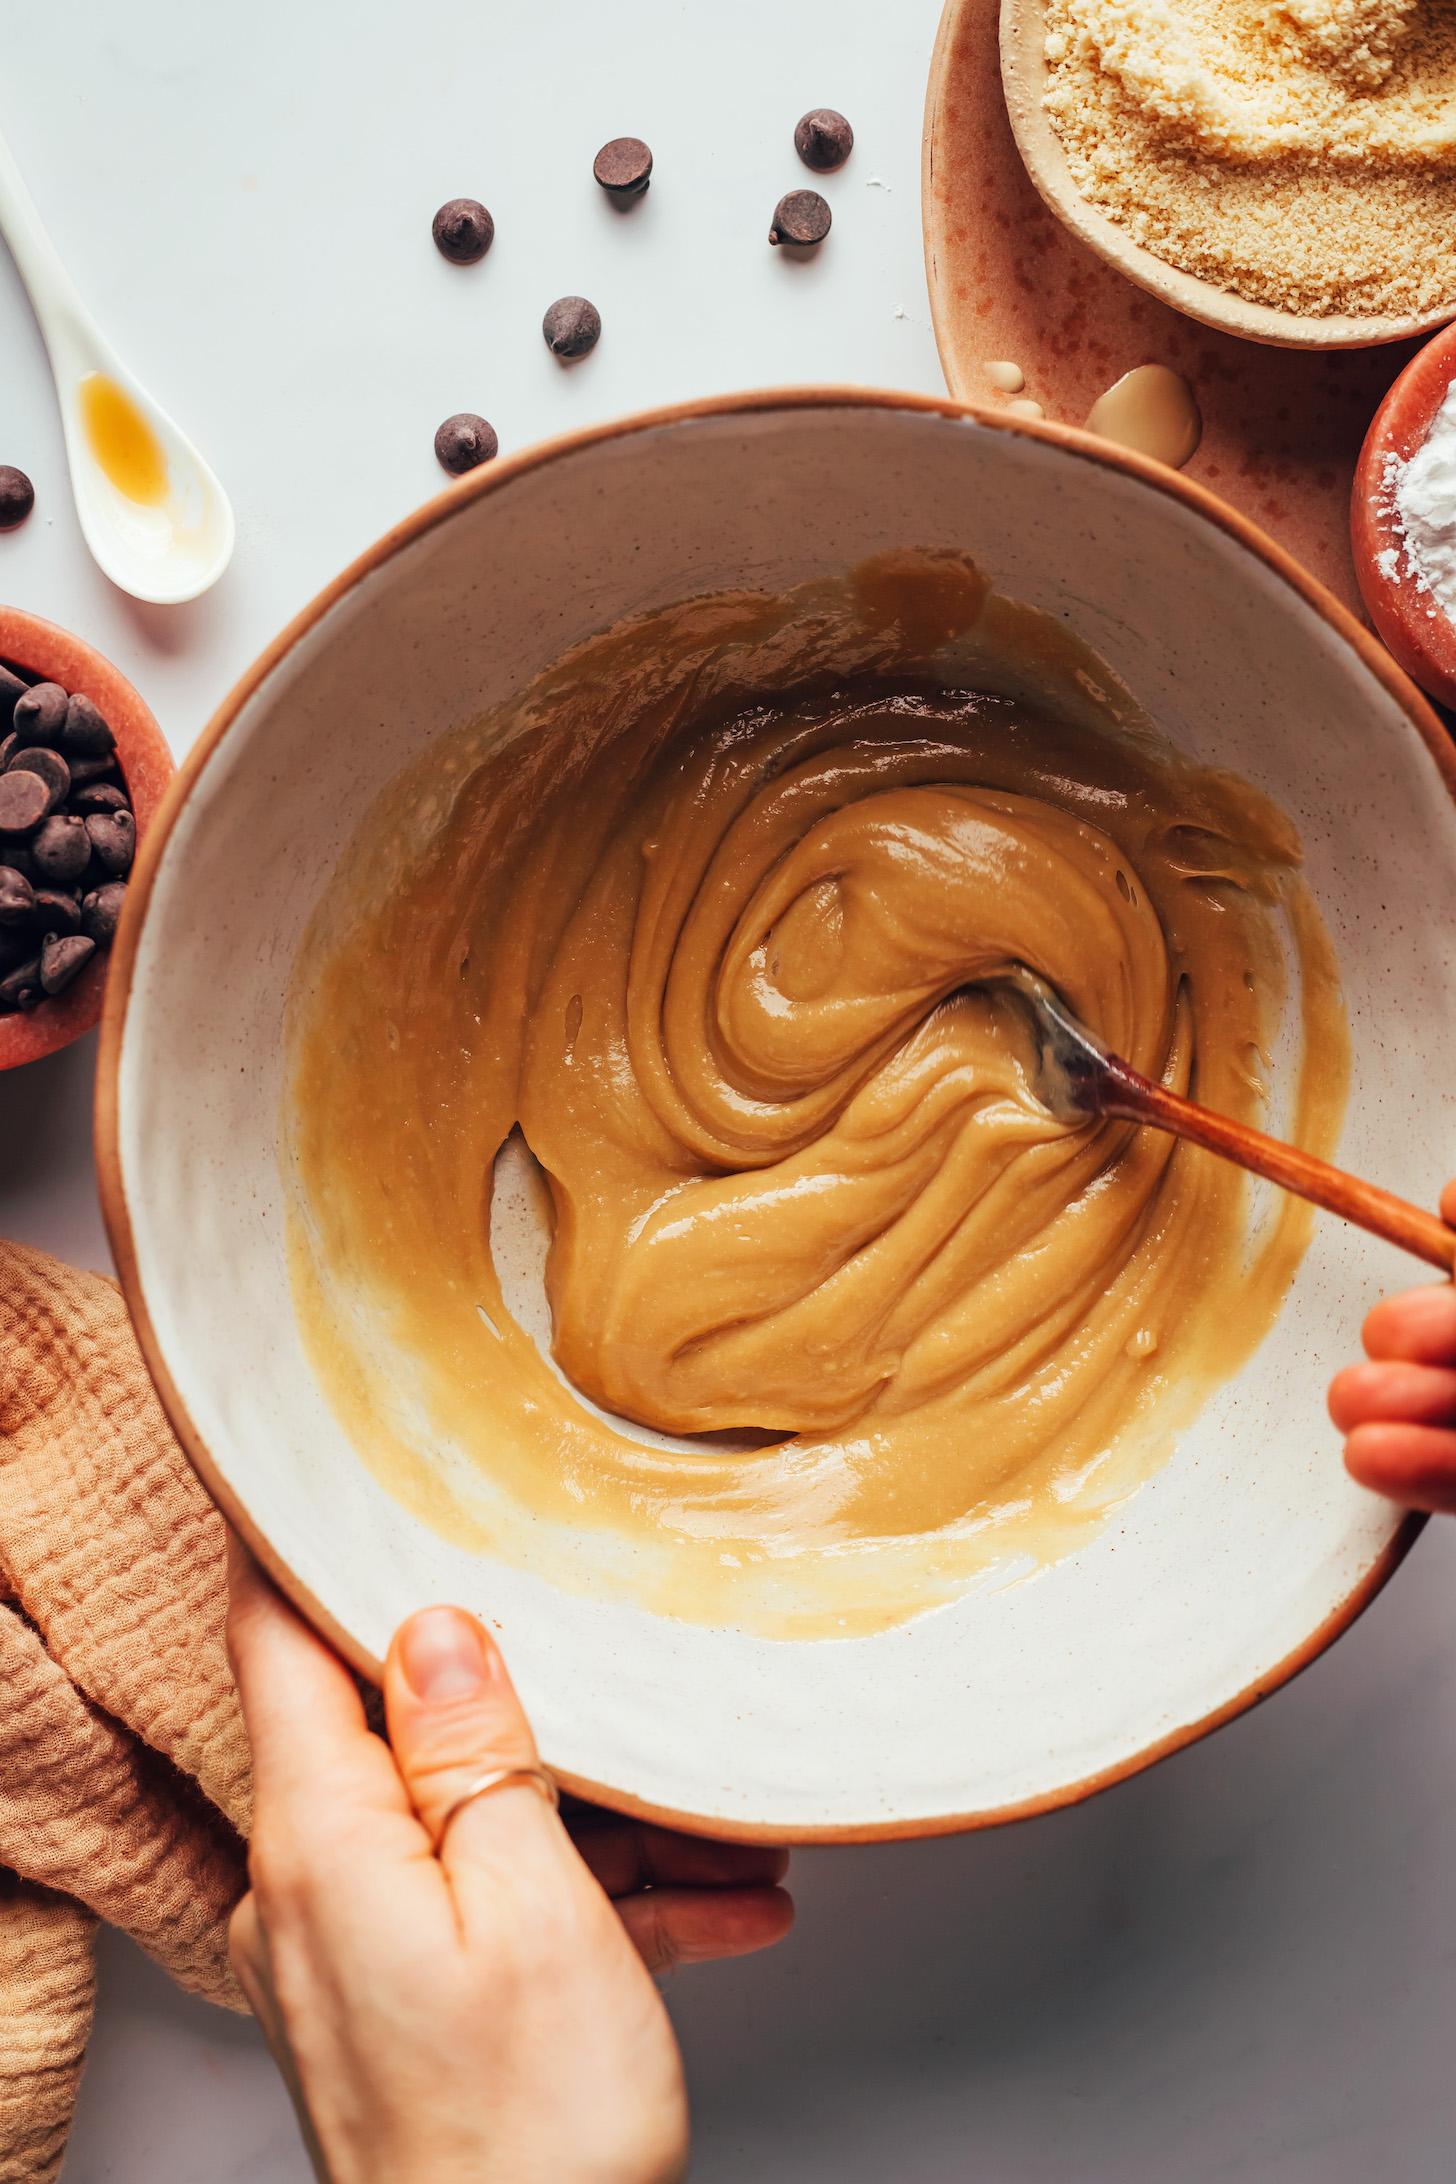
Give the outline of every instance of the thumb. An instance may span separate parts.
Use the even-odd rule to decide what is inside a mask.
[[[535,1769],[539,1764],[533,1735],[496,1645],[479,1621],[462,1609],[442,1605],[415,1613],[397,1631],[386,1661],[384,1691],[388,1732],[397,1767],[416,1811],[439,1851],[448,1825],[448,1842],[453,1850],[486,1828],[538,1831],[544,1821],[557,1826],[548,1800],[529,1779],[504,1785],[470,1802],[451,1820],[451,1811],[481,1778],[499,1770]]]

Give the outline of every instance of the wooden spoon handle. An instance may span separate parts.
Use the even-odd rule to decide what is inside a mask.
[[[1098,1110],[1108,1116],[1150,1124],[1195,1143],[1391,1242],[1449,1273],[1456,1262],[1456,1232],[1433,1214],[1294,1147],[1180,1097],[1145,1078],[1120,1061],[1112,1061],[1099,1093]]]

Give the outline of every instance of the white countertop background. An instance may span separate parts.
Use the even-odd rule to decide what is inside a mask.
[[[207,450],[235,498],[239,551],[219,590],[190,609],[141,609],[111,589],[85,556],[69,499],[43,353],[11,266],[0,251],[0,455],[35,478],[36,514],[0,544],[0,597],[82,631],[138,683],[180,756],[236,675],[308,595],[441,480],[430,449],[435,424],[458,407],[489,415],[506,447],[630,409],[751,384],[851,379],[940,391],[919,246],[919,122],[938,0],[699,0],[255,0],[245,9],[178,0],[74,0],[42,10],[3,0],[3,122],[57,243],[125,358]],[[695,2093],[698,2179],[735,2184],[1449,2184],[1456,2168],[1456,1530],[1438,1525],[1356,1631],[1291,1689],[1201,1747],[1081,1809],[979,1838],[799,1857],[797,1934],[771,1958],[683,1975],[671,1992]],[[73,2184],[301,2184],[308,2175],[284,2097],[254,2029],[189,2000],[114,1936],[102,1946],[101,2008],[66,2177]],[[0,1228],[86,1264],[107,1264],[88,1145],[93,1039],[0,1082]],[[796,116],[823,102],[847,112],[859,138],[850,166],[823,184],[837,223],[817,261],[790,265],[765,244],[777,195],[811,180],[791,150]],[[476,269],[448,268],[429,242],[434,206],[455,193],[482,196],[498,222],[493,253]],[[624,132],[646,136],[658,161],[648,200],[619,218],[590,181],[596,146]],[[538,335],[544,305],[571,290],[592,296],[606,323],[599,351],[570,373],[551,362]]]

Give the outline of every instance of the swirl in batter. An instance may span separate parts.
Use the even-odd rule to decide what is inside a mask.
[[[296,1291],[305,1335],[333,1401],[375,1470],[428,1520],[571,1583],[624,1588],[674,1612],[782,1633],[857,1631],[952,1597],[988,1567],[1020,1572],[1075,1547],[1165,1456],[1179,1427],[1267,1329],[1309,1233],[1305,1208],[1250,1196],[1236,1171],[1150,1131],[1056,1124],[1033,1096],[1030,1028],[1003,975],[1027,963],[1139,1069],[1230,1113],[1268,1122],[1271,1061],[1290,989],[1305,1033],[1279,1123],[1327,1153],[1343,1106],[1345,1043],[1330,959],[1288,822],[1243,782],[1193,766],[1147,732],[1063,640],[1042,636],[1041,704],[938,681],[970,631],[980,680],[999,609],[967,570],[872,571],[841,597],[703,602],[596,640],[508,712],[433,751],[373,814],[317,922],[293,1003]],[[525,1141],[547,1184],[549,1359],[500,1266],[521,1256],[490,1183],[507,1140]],[[1037,632],[1002,607],[1000,641],[1026,650]]]

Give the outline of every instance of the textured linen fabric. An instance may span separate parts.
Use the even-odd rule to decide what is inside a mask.
[[[37,2184],[58,2174],[92,2013],[92,1933],[98,1916],[125,1930],[186,1988],[232,2008],[244,2006],[226,1963],[227,1916],[243,1889],[251,1790],[246,1738],[225,1654],[226,1550],[224,1526],[165,1423],[115,1284],[19,1246],[0,1243],[0,1870],[0,1993],[0,2184]]]
[[[0,1884],[0,2184],[26,2184],[55,2176],[60,2166],[90,2028],[94,1987],[92,1949],[95,1918],[78,1904],[7,1876]]]

